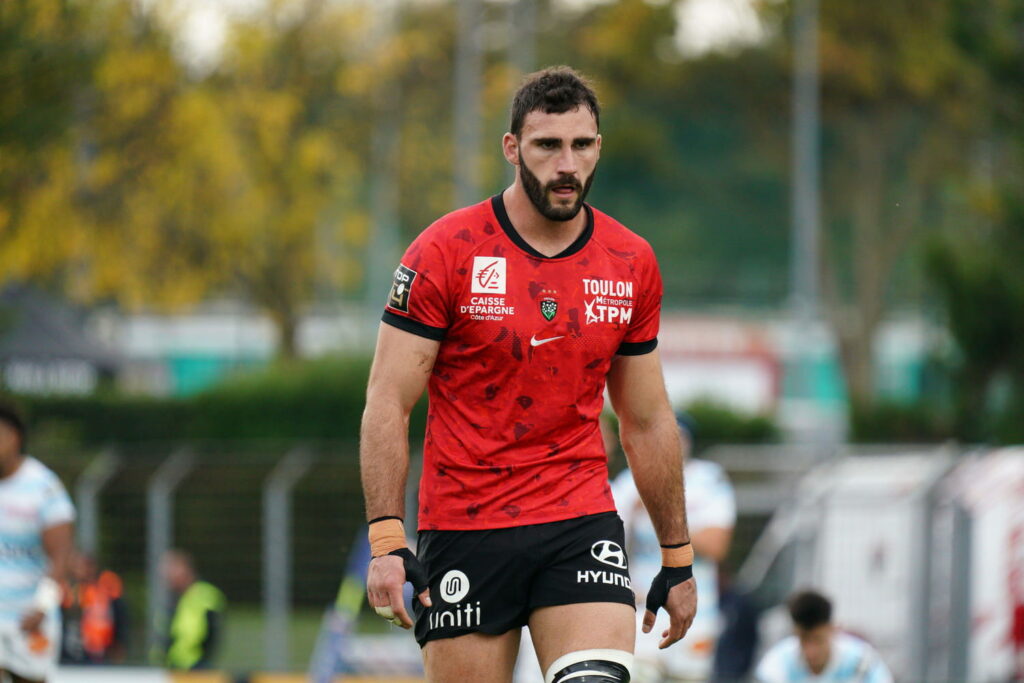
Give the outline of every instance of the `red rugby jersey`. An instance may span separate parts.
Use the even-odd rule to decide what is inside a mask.
[[[608,484],[607,459],[598,425],[607,373],[614,355],[639,355],[655,350],[663,285],[650,244],[605,214],[586,206],[587,227],[576,241],[556,257],[545,257],[527,244],[511,225],[500,194],[488,200],[446,215],[422,232],[408,249],[398,267],[383,318],[386,323],[442,343],[428,385],[429,408],[419,500],[419,528],[458,530],[500,528],[555,521],[615,510]]]

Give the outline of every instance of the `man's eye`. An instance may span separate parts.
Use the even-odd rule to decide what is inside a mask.
[[[554,149],[557,145],[552,141],[543,141],[539,144],[542,148],[547,150]]]

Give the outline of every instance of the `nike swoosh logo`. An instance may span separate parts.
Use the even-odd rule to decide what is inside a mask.
[[[543,339],[537,339],[534,334],[531,338],[530,343],[532,347],[536,347],[546,343],[560,339],[564,337],[564,335]]]

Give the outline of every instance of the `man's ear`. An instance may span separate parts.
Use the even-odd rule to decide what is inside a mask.
[[[508,163],[514,166],[518,166],[519,162],[519,140],[512,134],[508,132],[502,137],[502,145],[503,153]]]

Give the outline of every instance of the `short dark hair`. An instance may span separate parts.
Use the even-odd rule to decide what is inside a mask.
[[[598,124],[600,108],[596,95],[586,78],[568,66],[555,66],[527,75],[512,101],[510,131],[516,138],[520,138],[525,118],[530,112],[539,110],[549,114],[561,114],[585,105],[590,110]]]
[[[830,601],[819,592],[811,590],[805,590],[792,595],[788,602],[788,610],[795,625],[801,629],[809,630],[831,622],[832,614],[832,606]]]
[[[25,421],[21,413],[13,403],[5,400],[0,400],[0,421],[6,424],[18,434],[19,440],[19,449],[24,450],[27,438],[27,431]]]

